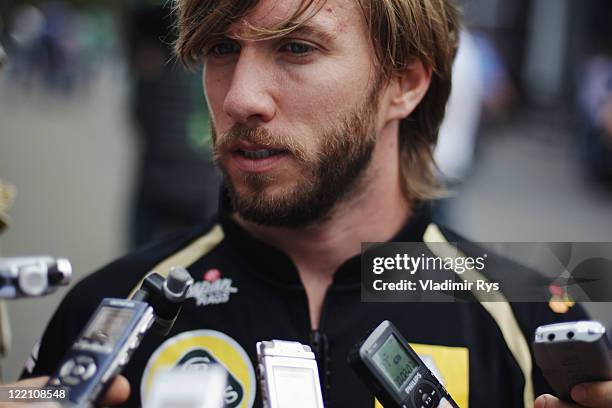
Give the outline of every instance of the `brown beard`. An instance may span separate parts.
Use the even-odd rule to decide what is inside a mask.
[[[376,144],[375,129],[375,104],[371,94],[363,105],[353,110],[337,123],[331,125],[322,131],[319,139],[321,143],[316,154],[309,153],[293,136],[274,134],[263,128],[247,128],[243,126],[234,126],[220,137],[216,136],[213,128],[213,139],[215,143],[215,156],[224,176],[224,183],[233,207],[245,220],[268,226],[287,227],[304,227],[325,220],[337,204],[359,190],[358,186],[370,161]],[[269,186],[273,186],[275,182],[274,176],[269,174],[247,174],[243,176],[243,182],[250,187],[251,193],[243,195],[237,191],[220,159],[240,140],[244,140],[263,146],[274,146],[288,151],[297,162],[302,176],[293,187],[273,196],[267,197],[264,192]]]

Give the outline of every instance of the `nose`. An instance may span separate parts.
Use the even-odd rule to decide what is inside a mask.
[[[232,74],[231,83],[223,104],[224,112],[237,123],[251,127],[260,125],[270,121],[276,113],[276,104],[272,94],[274,86],[272,76],[264,58],[258,56],[251,50],[243,49],[239,56]]]

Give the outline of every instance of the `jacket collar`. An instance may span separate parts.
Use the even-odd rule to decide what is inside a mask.
[[[245,258],[246,263],[254,266],[254,273],[260,278],[276,286],[299,289],[303,288],[296,266],[288,256],[278,249],[254,237],[234,220],[232,216],[233,210],[229,199],[225,191],[222,191],[220,200],[219,213],[219,219],[227,240],[229,244],[236,248],[238,253]],[[413,208],[413,214],[404,226],[390,241],[395,242],[421,242],[426,228],[431,222],[431,207],[429,203],[420,203]],[[334,276],[332,287],[338,288],[360,286],[360,254],[348,259],[339,267]]]

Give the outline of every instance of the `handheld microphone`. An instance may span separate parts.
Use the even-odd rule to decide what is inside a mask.
[[[93,407],[104,394],[112,379],[119,373],[128,362],[146,334],[154,323],[158,330],[167,333],[176,319],[193,280],[186,270],[179,268],[172,268],[168,278],[164,280],[160,275],[155,273],[148,276],[132,299],[123,299],[105,298],[99,306],[48,382],[47,386],[54,387],[62,386],[68,388],[67,401],[61,401],[71,406]]]
[[[153,328],[160,335],[167,336],[173,326],[175,321],[178,316],[189,291],[193,284],[194,280],[186,269],[181,267],[172,267],[166,280],[160,275],[156,273],[149,275],[144,281],[141,287],[134,295],[132,300],[147,302],[153,306],[155,315],[155,324]]]
[[[69,261],[64,258],[54,258],[50,256],[39,256],[37,257],[28,257],[0,258],[0,298],[5,299],[14,299],[26,297],[34,297],[43,296],[52,293],[60,286],[65,286],[69,284],[72,276],[72,267]]]

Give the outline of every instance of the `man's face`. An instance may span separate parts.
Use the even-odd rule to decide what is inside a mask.
[[[272,27],[292,14],[298,5],[297,1],[262,0],[247,18],[233,24],[228,30],[227,37],[215,42],[206,54],[203,80],[214,129],[215,154],[223,172],[234,208],[245,219],[266,225],[293,227],[307,225],[324,218],[340,200],[358,191],[376,143],[376,99],[374,59],[361,10],[354,2],[346,0],[330,0],[298,30],[284,37],[256,41],[240,39],[250,34],[250,27]]]

